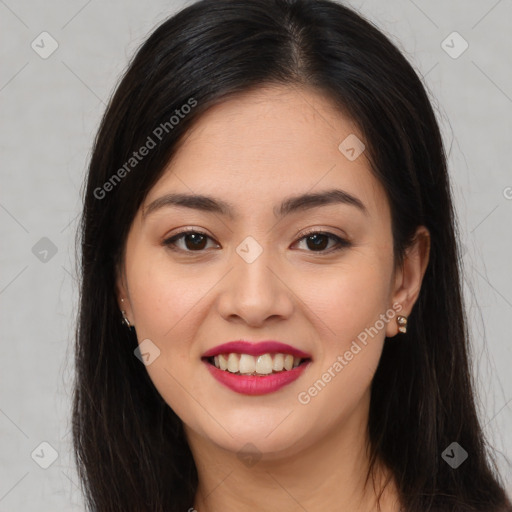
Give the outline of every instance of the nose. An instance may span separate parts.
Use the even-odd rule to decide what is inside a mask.
[[[238,320],[252,327],[260,327],[271,319],[278,321],[290,317],[293,311],[294,305],[293,293],[287,280],[276,261],[272,259],[270,250],[265,249],[254,261],[249,262],[235,253],[233,259],[233,269],[228,274],[219,292],[217,305],[219,314],[228,321]]]

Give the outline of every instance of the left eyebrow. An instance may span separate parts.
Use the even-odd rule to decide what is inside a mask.
[[[368,211],[363,202],[355,196],[345,191],[338,189],[331,189],[323,192],[303,194],[287,198],[278,206],[274,207],[273,212],[275,217],[280,218],[299,211],[305,211],[310,209],[333,204],[344,204],[354,206],[364,214],[368,216]],[[232,204],[221,199],[203,195],[176,193],[169,193],[153,201],[143,210],[142,217],[146,217],[153,212],[164,207],[173,206],[182,207],[220,214],[231,218],[235,217],[235,208]]]

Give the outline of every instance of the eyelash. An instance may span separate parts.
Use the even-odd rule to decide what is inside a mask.
[[[338,246],[333,249],[318,251],[306,251],[308,252],[322,254],[329,254],[351,246],[352,244],[347,240],[331,233],[323,231],[317,231],[313,230],[302,234],[303,235],[297,241],[297,243],[315,234],[327,236],[329,238],[336,241]],[[204,252],[204,249],[196,251],[181,249],[176,247],[175,242],[189,234],[199,234],[213,240],[209,235],[201,231],[195,230],[189,230],[185,231],[182,231],[163,241],[163,245],[174,251],[179,251],[187,253],[199,253]]]

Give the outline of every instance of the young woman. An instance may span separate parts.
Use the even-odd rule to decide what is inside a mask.
[[[353,10],[327,0],[203,0],[186,8],[159,26],[136,53],[110,102],[96,138],[87,179],[81,230],[82,277],[76,351],[76,383],[73,409],[75,454],[89,509],[97,511],[262,511],[503,512],[512,510],[488,452],[477,415],[468,359],[468,334],[461,289],[456,229],[444,148],[437,122],[421,80],[390,40]]]

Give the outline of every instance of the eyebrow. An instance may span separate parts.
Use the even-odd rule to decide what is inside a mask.
[[[332,189],[323,192],[315,193],[307,193],[287,198],[278,206],[273,209],[274,217],[281,218],[290,214],[332,204],[344,204],[353,206],[360,210],[363,214],[368,215],[368,211],[362,201],[348,192],[338,189]],[[235,217],[235,209],[232,204],[217,198],[203,195],[176,193],[169,193],[153,201],[143,210],[142,217],[146,217],[150,214],[164,207],[175,206],[188,208],[208,212],[215,213],[229,217],[232,219]]]

